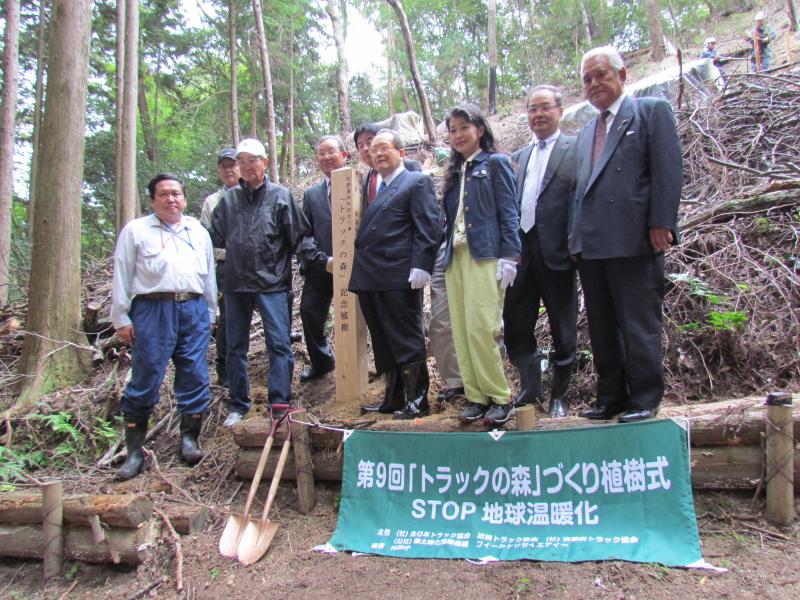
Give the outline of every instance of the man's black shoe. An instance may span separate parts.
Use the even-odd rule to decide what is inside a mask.
[[[299,378],[301,383],[320,378],[335,368],[332,366],[326,370],[320,370],[316,369],[313,365],[309,365],[302,370]]]
[[[301,332],[294,330],[290,332],[290,342],[293,343],[297,343],[301,341],[302,341],[303,337]]]
[[[621,408],[598,407],[594,408],[589,408],[579,413],[580,417],[592,420],[610,420],[622,412]]]
[[[511,403],[501,404],[496,404],[494,402],[484,416],[483,422],[487,425],[504,425],[514,413],[514,408]]]
[[[443,388],[437,395],[437,401],[440,403],[448,402],[452,402],[462,398],[464,398],[465,392],[463,387],[458,387],[456,388]]]
[[[470,402],[468,402],[464,409],[459,413],[458,418],[463,421],[468,422],[474,422],[484,417],[489,407],[488,406]]]
[[[651,419],[655,417],[658,409],[646,409],[644,410],[627,411],[620,415],[618,419],[620,423],[631,423]]]

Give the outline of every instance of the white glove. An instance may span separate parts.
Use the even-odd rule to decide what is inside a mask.
[[[508,287],[513,285],[517,272],[516,262],[512,260],[500,258],[497,265],[496,279],[500,282],[501,289],[504,290]]]
[[[329,273],[333,273],[333,259],[332,257],[328,257],[326,264],[325,270]]]
[[[411,289],[420,289],[429,283],[431,279],[431,275],[427,272],[423,270],[415,268],[412,268],[408,280],[411,285]]]

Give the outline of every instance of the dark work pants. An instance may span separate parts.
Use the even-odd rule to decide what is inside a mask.
[[[215,336],[216,354],[215,362],[217,375],[221,378],[226,378],[226,330],[225,307],[224,297],[220,292],[218,299],[219,314],[216,323],[217,324]],[[224,276],[224,261],[217,261],[215,270],[218,290],[223,290]]]
[[[635,257],[594,260],[580,260],[579,269],[586,307],[594,363],[598,374],[597,406],[630,410],[656,409],[662,399],[664,388],[661,341],[662,308],[664,293],[664,255],[660,254]]]
[[[170,358],[175,366],[174,389],[178,411],[183,414],[201,414],[207,409],[210,398],[207,352],[210,336],[209,309],[204,299],[200,298],[179,302],[172,300],[150,300],[135,297],[131,306],[130,315],[134,329],[134,336],[131,378],[120,401],[122,413],[128,419],[148,418],[159,399],[159,392]]]
[[[422,311],[423,291],[410,289],[379,291],[357,291],[360,306],[370,333],[376,369],[378,374],[392,371],[400,367],[426,360],[426,352]]]
[[[328,371],[333,367],[334,361],[332,350],[325,336],[324,330],[333,296],[333,279],[331,273],[307,273],[303,287],[300,305],[300,314],[303,326],[303,334],[310,361],[313,368],[320,372]]]
[[[541,301],[545,306],[554,348],[551,361],[558,367],[571,367],[575,362],[577,346],[577,298],[575,270],[558,271],[550,269],[543,259],[535,227],[526,233],[522,233],[522,261],[513,286],[506,289],[503,314],[505,344],[510,358],[537,352],[538,344],[535,334],[535,328]]]

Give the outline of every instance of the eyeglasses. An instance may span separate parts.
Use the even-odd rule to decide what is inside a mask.
[[[241,165],[250,166],[254,166],[260,163],[264,160],[262,157],[255,157],[245,158],[237,157],[237,163]]]
[[[535,114],[539,112],[548,112],[558,107],[553,105],[547,104],[542,105],[532,105],[528,107],[528,114]]]
[[[385,152],[396,149],[393,144],[383,143],[385,144],[376,144],[378,145],[372,144],[370,147],[370,154],[374,154],[382,152]]]

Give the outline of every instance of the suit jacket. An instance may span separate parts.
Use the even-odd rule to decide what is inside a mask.
[[[570,259],[567,243],[569,207],[575,194],[576,180],[576,137],[559,134],[549,155],[535,209],[535,226],[542,257],[548,268],[555,270],[570,270],[575,268],[575,263]],[[534,144],[530,144],[514,153],[511,158],[518,166],[516,178],[516,202],[521,215],[522,196],[529,162],[533,152]]]
[[[316,249],[311,260],[304,256],[300,260],[301,274],[317,274],[325,272],[327,258],[332,256],[332,216],[326,183],[324,179],[304,192],[302,209],[311,227],[310,239],[305,242]]]
[[[409,289],[408,277],[411,269],[416,267],[432,274],[436,255],[441,237],[439,222],[439,210],[433,183],[430,177],[419,172],[402,170],[366,209],[362,215],[355,242],[355,255],[349,285],[350,291],[381,291]]]
[[[368,203],[368,186],[369,178],[375,170],[371,168],[362,182],[362,215],[364,210],[366,210]],[[421,164],[417,161],[412,159],[404,158],[403,161],[404,166],[407,171],[417,172],[421,172],[422,170]]]
[[[580,254],[587,259],[600,259],[654,255],[649,239],[649,229],[656,226],[671,229],[677,244],[677,215],[682,184],[682,153],[673,115],[666,101],[653,98],[634,98],[627,96],[623,101],[609,131],[597,164],[591,167],[597,116],[580,131],[577,140],[577,186],[570,216],[569,250],[572,255]]]

